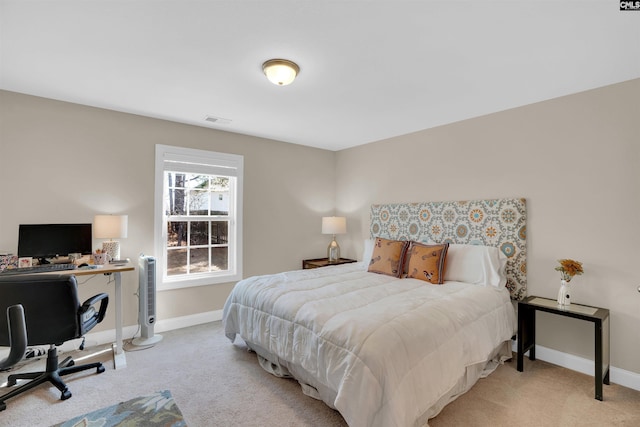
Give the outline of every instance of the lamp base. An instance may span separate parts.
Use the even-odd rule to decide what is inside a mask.
[[[335,235],[332,241],[329,245],[327,250],[327,254],[328,262],[331,263],[336,263],[339,261],[340,257],[340,248],[338,244],[335,239]]]
[[[102,249],[103,253],[107,253],[109,256],[111,261],[112,260],[119,260],[120,258],[120,243],[117,241],[105,241],[107,242],[103,242]]]

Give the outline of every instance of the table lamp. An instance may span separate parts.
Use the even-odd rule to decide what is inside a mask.
[[[328,261],[330,263],[338,262],[340,258],[340,249],[335,237],[338,234],[342,234],[346,233],[346,217],[322,217],[322,234],[329,234],[333,235],[332,240],[327,249]]]
[[[98,239],[110,239],[107,241],[103,242],[102,251],[108,254],[112,260],[120,260],[120,242],[112,239],[126,238],[128,230],[128,215],[95,215],[93,226],[94,237]]]

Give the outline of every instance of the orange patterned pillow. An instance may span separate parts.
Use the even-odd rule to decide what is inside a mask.
[[[407,241],[397,241],[380,238],[376,238],[374,244],[373,254],[367,271],[371,272],[389,275],[395,277],[400,277],[402,273],[405,255],[409,242]]]
[[[407,277],[427,281],[433,284],[442,284],[444,279],[444,270],[447,251],[449,243],[433,245],[428,245],[412,242],[407,254]]]

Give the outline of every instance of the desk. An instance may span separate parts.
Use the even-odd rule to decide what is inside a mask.
[[[610,356],[610,333],[609,310],[603,308],[574,304],[564,307],[559,306],[555,300],[533,296],[530,296],[518,302],[518,319],[517,370],[522,372],[524,354],[528,349],[530,360],[535,360],[535,315],[536,311],[542,311],[562,316],[593,322],[595,333],[595,399],[603,401],[603,384],[609,384]]]
[[[114,369],[122,368],[126,367],[126,357],[123,348],[123,341],[122,332],[123,328],[122,313],[122,300],[121,277],[121,272],[134,271],[135,269],[130,263],[123,265],[106,265],[101,268],[91,269],[81,269],[58,271],[54,272],[57,274],[63,274],[79,276],[87,276],[103,274],[108,275],[113,274],[115,283],[115,318],[116,342],[113,347]],[[40,274],[47,274],[45,273],[37,273]]]

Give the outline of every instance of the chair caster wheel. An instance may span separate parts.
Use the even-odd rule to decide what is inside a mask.
[[[70,360],[66,366],[66,367],[70,367],[75,365],[75,361],[71,360]]]
[[[7,380],[7,386],[13,386],[17,384],[17,380],[13,378],[12,379],[10,375]]]
[[[6,403],[4,402],[0,402],[0,411],[2,411],[6,409]]]
[[[61,400],[66,400],[72,397],[72,393],[67,389],[65,389],[61,394]]]
[[[105,367],[102,365],[101,365],[97,367],[97,373],[101,373],[105,372]]]

